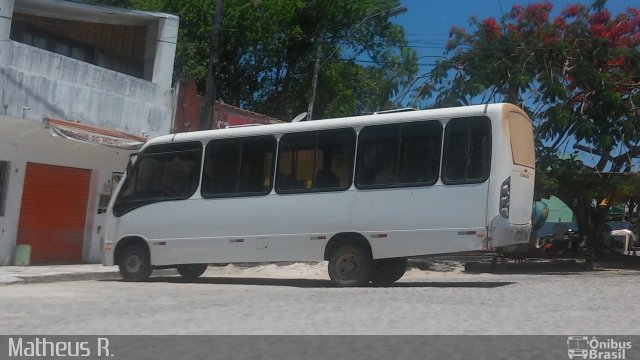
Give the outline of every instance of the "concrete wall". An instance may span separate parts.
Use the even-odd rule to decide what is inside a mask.
[[[4,41],[9,39],[10,32],[11,26],[11,22],[12,14],[14,6],[14,0],[0,0],[0,43]],[[2,55],[0,51],[0,56]]]
[[[0,63],[0,100],[4,108],[0,108],[0,114],[14,117],[41,120],[46,117],[60,118],[139,135],[145,133],[152,137],[169,133],[171,128],[174,104],[174,91],[169,88],[162,88],[157,84],[30,46],[11,41],[5,41],[0,44],[6,56],[0,58],[5,63]]]
[[[88,169],[92,170],[89,198],[87,206],[87,213],[83,251],[83,262],[99,262],[101,254],[101,236],[105,214],[97,214],[99,197],[111,180],[112,172],[124,172],[130,151],[83,143],[58,137],[53,137],[43,122],[32,121],[7,117],[0,115],[0,161],[10,161],[10,168],[8,182],[5,216],[0,218],[0,265],[9,265],[16,242],[26,165],[29,162]]]
[[[157,20],[157,25],[149,26],[148,30],[147,39],[155,39],[151,41],[147,40],[147,44],[153,43],[155,46],[145,48],[145,72],[147,72],[149,62],[153,60],[153,65],[152,82],[156,83],[162,88],[170,88],[172,85],[172,78],[175,55],[179,23],[177,19],[171,18],[162,18]]]
[[[20,0],[0,0],[0,115],[39,120],[48,117],[70,120],[138,135],[146,134],[150,137],[167,134],[171,129],[175,105],[175,92],[172,86],[172,78],[179,19],[172,15],[148,13],[125,10],[109,10],[120,14],[108,14],[100,8],[85,4],[69,2],[43,2],[41,6],[45,9],[57,5],[57,10],[50,13],[52,19],[79,14],[90,17],[93,21],[109,23],[121,18],[130,23],[148,26],[148,36],[145,48],[145,76],[152,81],[144,80],[31,46],[9,40],[13,11],[23,5]]]

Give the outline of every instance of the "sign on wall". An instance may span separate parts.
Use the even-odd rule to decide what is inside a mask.
[[[146,138],[133,135],[117,131],[105,129],[64,120],[52,119],[46,119],[52,134],[52,135],[92,144],[101,145],[118,148],[134,150],[140,148],[146,142]]]

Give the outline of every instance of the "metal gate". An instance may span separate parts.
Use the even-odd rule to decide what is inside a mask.
[[[84,235],[91,170],[34,163],[27,163],[25,176],[17,238],[17,244],[28,244],[32,246],[31,257],[31,263],[35,264],[50,263],[72,263],[81,261]]]

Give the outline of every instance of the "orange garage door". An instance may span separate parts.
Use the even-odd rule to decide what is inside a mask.
[[[32,246],[31,262],[36,264],[41,263],[66,263],[77,262],[81,261],[91,170],[32,163],[27,163],[20,215],[17,240],[17,244],[28,244]]]

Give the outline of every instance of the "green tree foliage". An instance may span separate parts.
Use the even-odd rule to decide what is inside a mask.
[[[363,112],[390,108],[389,100],[417,71],[416,53],[407,46],[403,29],[384,16],[373,16],[356,28],[357,24],[367,17],[398,6],[400,0],[371,0],[361,1],[339,0],[225,0],[222,42],[220,57],[221,68],[218,77],[218,98],[228,103],[282,119],[289,119],[306,110],[309,102],[312,75],[318,44],[318,39],[322,38],[323,66],[320,72],[313,118],[354,115]],[[211,0],[93,0],[110,5],[177,14],[180,18],[179,36],[177,46],[176,73],[185,73],[195,78],[203,93],[208,65],[212,32],[212,19],[215,2]],[[337,49],[329,59],[328,54]],[[365,58],[367,63],[356,60]]]
[[[517,104],[526,109],[534,121],[538,143],[538,193],[554,193],[573,209],[581,231],[588,236],[589,244],[594,247],[606,219],[608,207],[602,199],[624,198],[640,193],[635,176],[628,175],[640,154],[640,11],[636,8],[628,8],[620,14],[612,15],[606,8],[606,0],[597,0],[591,6],[568,5],[555,17],[550,16],[554,6],[548,1],[515,7],[500,19],[489,18],[482,20],[471,18],[472,31],[468,32],[458,27],[452,27],[447,48],[448,59],[438,61],[419,96],[434,97],[435,106],[447,106],[483,102],[505,101]],[[557,158],[560,153],[565,160]]]

